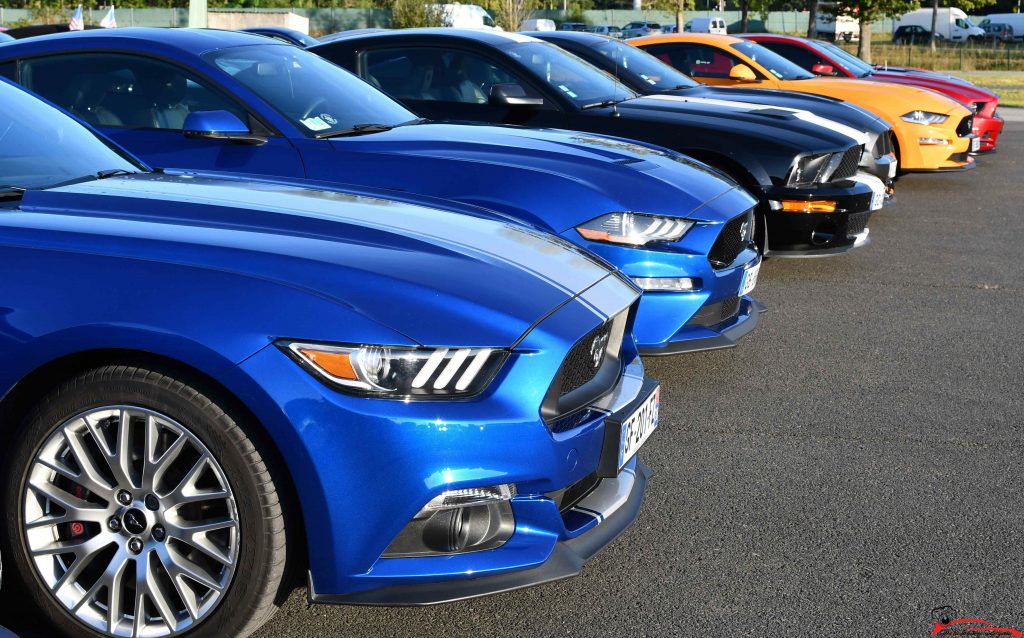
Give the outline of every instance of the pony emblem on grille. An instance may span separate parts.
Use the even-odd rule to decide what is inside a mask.
[[[595,369],[600,367],[602,361],[606,350],[609,338],[609,333],[606,332],[595,337],[591,344],[590,350],[593,366]]]

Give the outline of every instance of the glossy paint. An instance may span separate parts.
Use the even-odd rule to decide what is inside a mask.
[[[728,78],[694,78],[706,84],[762,89],[778,89],[817,94],[848,101],[876,114],[894,129],[899,145],[901,170],[915,171],[956,170],[973,167],[974,159],[968,156],[972,140],[957,134],[956,129],[964,119],[973,113],[959,102],[925,89],[867,81],[850,82],[836,78],[816,77],[794,80],[780,80],[755,60],[732,46],[746,41],[738,37],[708,34],[673,34],[635,39],[629,43],[653,52],[660,45],[670,45],[674,43],[697,43],[712,47],[736,57],[755,72],[757,78],[755,82],[744,83]],[[947,115],[946,122],[935,125],[925,125],[909,123],[902,120],[902,116],[917,110],[922,110]],[[947,144],[927,145],[919,143],[921,138],[946,139]]]
[[[998,96],[994,93],[967,81],[941,73],[904,67],[873,66],[863,63],[864,69],[855,69],[849,63],[838,56],[824,43],[799,37],[770,34],[749,34],[740,37],[757,42],[786,57],[806,70],[811,71],[811,56],[817,56],[815,63],[833,66],[835,76],[914,86],[932,90],[955,100],[975,111],[972,132],[981,139],[981,152],[995,150],[1003,125],[1003,120],[997,116]],[[797,58],[786,54],[787,50],[778,45],[798,47],[810,55]]]
[[[0,353],[7,363],[0,372],[0,395],[6,396],[28,376],[57,362],[158,355],[206,376],[246,406],[281,456],[299,502],[295,529],[306,533],[311,581],[318,593],[342,594],[375,587],[468,578],[480,571],[508,571],[543,563],[559,540],[581,535],[600,525],[567,526],[546,493],[569,485],[597,468],[604,434],[604,411],[569,430],[554,435],[540,418],[539,405],[569,349],[593,328],[636,305],[637,289],[589,255],[561,240],[487,215],[434,209],[374,197],[280,182],[141,172],[101,179],[86,175],[63,185],[29,188],[20,200],[8,196],[0,205],[0,242],[7,271],[0,282]],[[407,402],[354,397],[325,385],[273,345],[281,338],[348,344],[486,346],[509,349],[508,360],[489,387],[471,400]],[[488,553],[417,561],[381,559],[380,553],[412,515],[442,490],[516,482],[516,531],[504,547]],[[85,129],[61,112],[4,82],[0,86],[6,115],[17,111],[20,128],[29,120],[79,138]],[[644,377],[634,343],[627,333],[621,353],[625,367],[613,393],[603,400],[610,411],[635,398]],[[20,159],[41,168],[62,163],[61,144],[34,148]],[[95,138],[98,170],[132,164]],[[0,160],[15,153],[5,144]]]
[[[685,342],[688,349],[700,349],[733,325],[709,329],[687,323],[704,305],[737,296],[745,270],[759,260],[755,249],[744,250],[727,269],[714,271],[706,257],[724,223],[753,207],[756,201],[741,187],[709,167],[658,147],[588,134],[494,126],[415,123],[385,131],[323,140],[300,128],[260,96],[210,61],[210,53],[248,45],[277,50],[285,46],[251,34],[197,30],[120,29],[96,34],[80,33],[19,43],[0,58],[10,61],[62,54],[102,51],[161,60],[179,66],[215,87],[270,132],[263,144],[242,144],[225,140],[191,138],[169,129],[100,126],[103,132],[154,166],[311,179],[346,186],[367,186],[422,194],[495,210],[551,232],[606,258],[630,277],[692,277],[704,282],[698,292],[656,293],[657,300],[643,303],[636,323],[638,341],[645,350],[661,349]],[[578,225],[617,210],[691,219],[697,225],[679,241],[633,248],[586,241],[573,229]],[[367,95],[394,112],[395,121],[413,120],[416,116],[340,68],[324,64],[351,91],[353,104]],[[737,322],[757,321],[749,298]],[[287,48],[303,60],[323,61],[302,50]],[[344,112],[349,104],[330,104],[323,109]]]

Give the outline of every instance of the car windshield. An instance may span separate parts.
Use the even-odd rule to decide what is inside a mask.
[[[533,41],[508,45],[503,50],[507,55],[521,63],[531,71],[535,78],[549,85],[581,107],[593,105],[612,100],[619,101],[639,97],[636,93],[602,71],[579,58],[555,46],[545,42]]]
[[[643,50],[621,42],[609,40],[599,44],[594,48],[610,61],[622,73],[627,73],[639,79],[656,91],[665,91],[700,86],[697,82]]]
[[[217,50],[205,54],[203,58],[251,90],[295,125],[298,130],[311,137],[323,137],[369,124],[395,126],[416,120],[416,116],[383,93],[348,72],[316,55],[299,48],[284,45],[260,44]]]
[[[871,74],[874,68],[862,60],[839,47],[829,43],[821,43],[817,42],[813,43],[828,54],[837,59],[849,70],[857,76],[862,78]]]
[[[93,178],[100,172],[135,172],[147,170],[143,165],[136,163],[114,146],[63,112],[42,102],[28,93],[4,81],[0,81],[0,102],[4,105],[0,112],[0,187],[43,188],[86,177]]]
[[[752,41],[743,41],[730,46],[758,64],[775,77],[781,80],[802,80],[814,78],[815,76],[774,52]]]

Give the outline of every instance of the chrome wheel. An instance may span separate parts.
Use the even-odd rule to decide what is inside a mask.
[[[210,614],[224,597],[237,565],[239,545],[238,514],[232,490],[219,463],[197,437],[169,417],[138,407],[110,406],[87,411],[65,421],[47,438],[30,464],[24,495],[24,536],[31,564],[54,598],[81,622],[99,632],[114,636],[159,637],[182,633]]]

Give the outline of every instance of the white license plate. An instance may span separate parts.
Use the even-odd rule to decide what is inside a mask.
[[[647,398],[640,407],[624,420],[620,427],[620,439],[618,463],[618,470],[622,468],[637,452],[657,427],[660,407],[660,385]]]
[[[898,163],[895,161],[889,164],[888,175],[888,179],[892,179],[896,177],[898,167]]]
[[[977,152],[980,148],[980,143],[981,141],[979,137],[976,136],[971,139],[971,152]]]
[[[746,295],[753,291],[757,282],[759,270],[761,264],[759,261],[757,264],[747,269],[744,273],[741,284],[739,295],[742,296]]]

